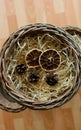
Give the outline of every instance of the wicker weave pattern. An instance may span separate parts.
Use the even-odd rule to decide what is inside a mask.
[[[7,54],[10,49],[12,49],[13,46],[18,39],[21,39],[26,35],[32,34],[32,36],[38,33],[38,32],[42,33],[43,32],[49,32],[49,33],[54,35],[60,39],[63,43],[66,42],[66,44],[70,46],[74,51],[76,55],[76,59],[79,66],[80,66],[80,64],[79,60],[81,57],[81,51],[77,44],[75,42],[68,33],[62,30],[61,28],[53,26],[54,25],[46,24],[42,24],[38,23],[40,24],[34,24],[28,25],[24,27],[21,28],[14,33],[10,35],[10,36],[7,40],[3,46],[1,53],[1,59],[0,63],[1,67],[1,74],[2,78],[4,81],[6,85],[4,86],[3,87],[4,91],[10,95],[13,99],[21,104],[22,104],[30,108],[35,109],[49,109],[61,106],[62,105],[66,102],[70,100],[75,94],[78,90],[79,89],[81,80],[80,79],[80,67],[78,68],[77,73],[77,79],[75,85],[69,93],[69,94],[66,95],[62,98],[55,101],[53,101],[49,103],[47,102],[46,104],[45,102],[41,103],[36,103],[32,101],[31,101],[28,99],[23,95],[20,94],[22,93],[18,93],[18,92],[14,90],[13,86],[8,80],[5,75],[5,63],[7,63]]]
[[[73,35],[75,33],[81,36],[81,28],[72,26],[67,26],[62,28],[70,34]]]
[[[64,30],[68,32],[71,36],[72,39],[75,40],[76,44],[80,47],[75,38],[74,39],[74,34],[77,38],[78,35],[81,39],[81,28],[72,26],[66,26],[62,28],[64,29]],[[80,60],[81,62],[81,57]],[[80,66],[81,66],[81,65],[80,64]]]
[[[15,99],[10,96],[9,95],[5,89],[6,87],[5,81],[3,80],[1,72],[0,73],[0,109],[4,110],[8,112],[15,112],[16,113],[26,109],[27,107],[23,105],[20,104],[14,100]],[[0,70],[2,70],[1,63],[2,57],[0,54]]]
[[[1,81],[0,84],[0,101],[1,99],[0,104],[0,108],[3,110],[10,112],[19,112],[26,109],[28,107],[21,105],[14,100],[13,98],[8,95],[9,94],[5,92],[7,91],[4,91],[2,87],[5,85],[3,81]]]

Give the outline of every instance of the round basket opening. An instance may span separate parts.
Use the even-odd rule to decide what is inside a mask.
[[[31,100],[38,102],[48,102],[51,100],[53,100],[61,97],[62,96],[63,96],[71,90],[76,80],[77,73],[76,72],[77,67],[76,58],[75,54],[73,50],[70,46],[65,43],[64,43],[55,36],[51,34],[46,32],[47,33],[37,33],[37,34],[32,36],[31,34],[27,35],[25,33],[25,36],[20,41],[19,39],[15,42],[16,46],[13,47],[13,54],[7,56],[10,62],[9,62],[7,67],[6,65],[6,70],[7,76],[11,81],[14,86],[14,89],[24,95]],[[49,57],[49,55],[53,55],[52,58],[55,58],[54,62],[50,62],[50,63],[46,61],[47,57]],[[44,60],[43,58],[41,59],[45,61],[42,61],[40,63],[40,57],[42,54],[45,55]],[[55,82],[57,83],[51,83],[56,81],[54,75],[57,75],[58,79],[59,80]],[[51,69],[43,69],[47,67],[49,68],[49,66],[53,66],[52,67]],[[49,78],[47,78],[49,73],[52,73],[52,76],[49,76]],[[52,69],[54,66],[55,68],[56,69]],[[44,53],[44,52],[48,52],[45,54]],[[41,64],[45,63],[44,64],[44,65]],[[42,65],[43,67],[40,66]],[[50,50],[50,54],[49,52]]]

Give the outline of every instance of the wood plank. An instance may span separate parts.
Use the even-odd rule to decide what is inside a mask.
[[[1,50],[2,46],[9,35],[11,33],[17,29],[17,28],[31,23],[40,22],[48,23],[59,26],[72,25],[81,27],[81,15],[80,11],[81,5],[81,0],[0,0],[0,48]],[[67,103],[60,107],[56,109],[53,109],[45,111],[37,110],[38,111],[28,109],[18,113],[9,113],[2,110],[0,110],[0,130],[81,130],[81,88],[76,95]]]

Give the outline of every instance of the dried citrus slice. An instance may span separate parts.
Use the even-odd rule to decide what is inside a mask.
[[[30,50],[26,56],[26,61],[27,65],[31,67],[35,67],[39,66],[39,57],[42,52],[40,51],[42,50],[37,49],[33,49],[31,50]]]
[[[43,69],[46,71],[51,71],[57,69],[59,67],[61,58],[60,57],[59,53],[55,50],[53,49],[49,49],[45,51],[40,55],[39,60],[40,65],[42,68]]]

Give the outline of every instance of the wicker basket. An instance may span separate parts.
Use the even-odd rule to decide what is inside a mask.
[[[71,35],[73,39],[74,41],[75,39],[75,41],[80,48],[81,48],[81,28],[72,26],[67,26],[62,28],[66,31],[70,34],[71,34]]]
[[[1,79],[1,74],[0,77],[0,109],[4,110],[8,112],[16,112],[14,113],[19,112],[26,109],[27,107],[23,105],[22,105],[17,102],[11,97],[9,96],[7,92],[2,88],[4,87],[5,89],[5,85],[6,85],[2,78]],[[1,66],[0,69],[1,71]]]
[[[80,86],[80,62],[79,58],[81,58],[81,51],[77,44],[75,42],[67,32],[60,28],[49,24],[43,24],[39,23],[37,24],[33,24],[22,27],[12,34],[10,36],[4,44],[1,53],[1,75],[5,85],[2,86],[2,89],[11,97],[17,102],[28,107],[32,109],[49,109],[61,106],[62,105],[66,102],[69,101],[78,90]]]
[[[0,89],[0,109],[4,110],[8,112],[16,112],[14,113],[19,112],[26,109],[27,107],[19,104],[15,101],[9,96],[7,95],[9,94],[4,93],[3,89]],[[0,81],[0,87],[2,87],[2,83]]]
[[[27,107],[23,105],[22,105],[14,100],[10,95],[9,97],[9,95],[6,91],[6,90],[2,88],[7,88],[4,86],[6,86],[5,82],[2,77],[1,70],[2,70],[1,63],[2,57],[0,53],[0,109],[4,110],[8,112],[12,112],[15,113],[25,110]]]
[[[80,48],[81,50],[81,28],[73,26],[67,26],[62,28],[64,29],[64,30],[68,32],[76,43]],[[81,62],[80,64],[81,67]],[[81,61],[81,57],[80,60]]]

